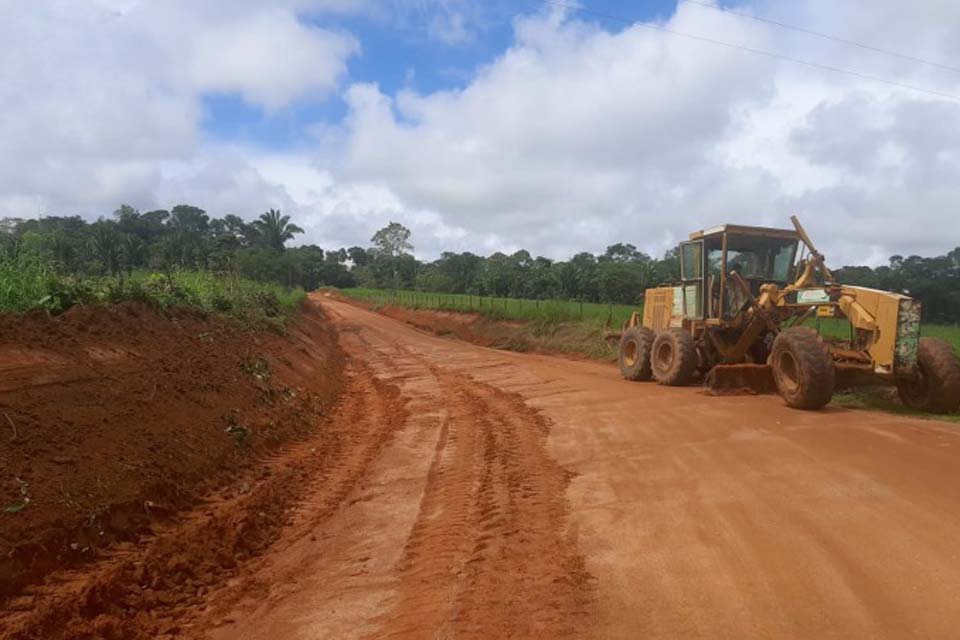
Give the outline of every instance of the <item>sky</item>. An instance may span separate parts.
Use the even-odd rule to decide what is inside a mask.
[[[712,2],[708,0],[272,0],[0,0],[0,40],[0,218],[56,215],[109,216],[122,202],[144,210],[194,203],[215,216],[234,214],[250,220],[269,208],[279,208],[307,231],[296,241],[328,247],[367,246],[375,230],[394,220],[410,227],[416,255],[431,260],[443,251],[510,252],[523,248],[555,259],[625,241],[658,256],[692,231],[726,222],[788,227],[790,214],[798,214],[830,264],[883,264],[891,254],[940,255],[960,244],[960,5],[953,0],[760,0]],[[744,15],[795,26],[931,62],[937,66],[776,26]]]

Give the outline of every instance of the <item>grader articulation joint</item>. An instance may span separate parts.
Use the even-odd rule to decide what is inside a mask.
[[[797,218],[792,216],[793,229],[725,225],[693,233],[679,247],[681,278],[679,284],[647,289],[642,317],[636,311],[624,326],[619,345],[619,366],[624,377],[631,380],[654,380],[667,385],[686,385],[700,375],[712,391],[721,392],[745,388],[758,392],[776,389],[790,407],[818,410],[830,401],[838,378],[850,384],[880,381],[896,385],[904,403],[913,408],[935,412],[951,412],[960,408],[960,362],[947,342],[920,336],[920,302],[906,295],[838,283]],[[841,338],[823,336],[809,324],[813,321],[842,320],[850,336]]]

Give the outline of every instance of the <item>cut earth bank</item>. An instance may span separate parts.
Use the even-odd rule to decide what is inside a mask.
[[[296,496],[297,481],[257,464],[310,436],[310,453],[319,459],[338,444],[339,434],[323,431],[324,419],[342,391],[344,358],[321,306],[308,301],[281,335],[184,310],[161,313],[145,306],[78,307],[55,319],[40,315],[0,315],[0,624],[0,637],[134,637],[114,627],[139,606],[123,593],[131,587],[144,607],[199,591],[231,571],[237,562],[264,548]],[[165,549],[153,549],[148,557],[124,562],[125,551],[162,544],[161,530],[185,509],[219,501],[237,502],[226,512],[198,526],[195,541],[176,535]],[[82,587],[70,584],[70,569],[100,564],[111,567]],[[159,629],[137,623],[137,633],[153,638]]]

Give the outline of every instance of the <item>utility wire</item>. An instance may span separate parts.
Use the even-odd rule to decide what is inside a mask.
[[[960,73],[960,68],[898,52],[851,40],[805,28],[720,6],[701,0],[677,0],[680,2],[695,5],[716,11],[767,24],[837,42],[843,44],[929,66],[954,72]]]
[[[704,36],[677,31],[657,24],[631,20],[585,8],[557,0],[540,0],[540,2],[631,26],[639,27],[672,35],[709,43],[727,48],[740,50],[767,57],[782,60],[816,69],[843,74],[865,80],[884,84],[916,92],[960,102],[960,95],[953,94],[925,88],[847,69],[796,58],[786,55],[738,44],[731,43]]]

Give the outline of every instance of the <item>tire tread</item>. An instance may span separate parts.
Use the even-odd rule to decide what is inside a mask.
[[[832,359],[821,338],[815,330],[805,327],[791,327],[781,332],[775,340],[771,354],[771,361],[775,363],[777,354],[784,349],[789,350],[798,364],[799,383],[796,391],[792,394],[781,385],[778,373],[774,365],[774,378],[781,395],[788,406],[801,409],[812,410],[820,409],[831,401],[835,385],[835,371]]]
[[[633,381],[646,381],[651,379],[652,375],[650,359],[651,346],[654,340],[654,332],[649,328],[642,326],[634,326],[625,330],[621,338],[618,350],[618,363],[623,378]],[[637,345],[639,362],[631,368],[626,365],[623,358],[624,346],[628,340],[637,340]]]
[[[656,353],[659,344],[666,340],[671,342],[676,354],[672,365],[668,370],[660,371],[653,367],[653,375],[660,384],[670,386],[682,386],[687,384],[692,380],[697,368],[699,361],[693,336],[689,332],[682,329],[671,329],[658,334],[653,342],[651,354]]]

